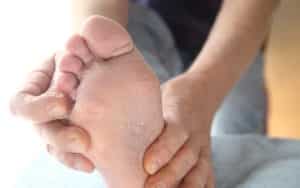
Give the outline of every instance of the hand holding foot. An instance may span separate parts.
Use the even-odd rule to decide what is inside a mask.
[[[145,155],[145,168],[152,175],[146,182],[146,188],[155,188],[159,186],[169,188],[214,188],[214,182],[213,169],[211,161],[210,126],[215,111],[215,107],[207,94],[207,89],[198,82],[193,82],[191,77],[184,74],[164,84],[162,88],[162,101],[164,118],[166,122],[164,131],[156,141],[150,146]]]

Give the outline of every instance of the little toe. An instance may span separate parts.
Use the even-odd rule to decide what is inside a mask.
[[[92,16],[87,20],[83,26],[81,34],[87,43],[88,47],[94,54],[96,56],[103,59],[107,59],[122,55],[131,52],[134,48],[132,40],[127,31],[120,25],[114,21],[110,19],[100,16]]]

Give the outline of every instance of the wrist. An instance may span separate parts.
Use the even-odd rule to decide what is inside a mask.
[[[242,63],[234,60],[229,57],[226,58],[227,60],[216,58],[208,58],[208,56],[201,56],[196,59],[193,65],[185,74],[188,79],[192,82],[193,87],[201,89],[206,91],[207,95],[212,98],[217,109],[218,108],[226,96],[233,87],[235,83],[239,80],[242,74],[247,68],[250,63]],[[197,87],[198,84],[201,87]]]
[[[188,116],[190,117],[185,120],[192,121],[197,121],[201,128],[201,132],[208,135],[211,129],[211,122],[216,111],[218,106],[214,97],[215,94],[209,91],[208,92],[206,79],[200,80],[195,78],[192,74],[188,73],[184,73],[167,82],[163,85],[162,90],[162,102],[164,114],[164,118],[169,119],[168,117],[176,117],[180,118]]]
[[[205,99],[206,104],[199,104],[198,106],[201,106],[206,105],[207,112],[211,114],[214,114],[217,110],[222,102],[227,93],[223,92],[220,92],[220,83],[217,82],[215,78],[211,77],[207,74],[205,72],[201,73],[193,72],[188,71],[181,75],[182,79],[184,79],[187,84],[186,85],[187,88],[185,89],[189,91],[189,97],[196,103],[195,99]],[[198,100],[202,103],[203,103],[203,100]]]

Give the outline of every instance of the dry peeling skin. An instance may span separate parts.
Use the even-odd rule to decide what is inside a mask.
[[[155,75],[144,62],[143,56],[135,49],[129,53],[105,61],[98,58],[94,61],[85,69],[77,91],[77,95],[76,102],[70,117],[71,122],[84,128],[90,134],[92,141],[91,145],[86,154],[92,161],[103,176],[109,188],[142,188],[147,175],[144,170],[143,165],[143,157],[146,149],[159,135],[163,127],[163,122],[161,104],[160,84]],[[93,29],[101,29],[98,24],[110,20],[94,20],[92,23],[86,24],[85,29],[90,32],[83,32],[83,37],[87,38],[88,47],[96,43],[100,45],[102,41],[94,41],[94,43],[88,43],[96,37],[90,35]],[[110,32],[115,33],[119,32],[120,28],[113,23],[104,23],[110,27]],[[102,46],[92,46],[94,56],[99,56],[98,52]],[[127,36],[129,41],[131,39]]]

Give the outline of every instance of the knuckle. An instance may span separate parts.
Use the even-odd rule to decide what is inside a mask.
[[[176,181],[179,177],[180,179],[179,172],[178,173],[179,169],[178,169],[174,166],[170,166],[170,168],[168,170],[168,175],[166,179],[168,179],[165,181],[171,182]]]
[[[158,144],[153,153],[154,155],[158,156],[163,160],[170,160],[182,146],[188,138],[188,134],[186,133],[182,133],[184,134],[180,134],[180,138],[179,139],[177,135],[176,138],[173,137],[174,135],[171,137],[167,138],[164,140],[162,140],[160,144]]]
[[[180,139],[184,142],[190,137],[189,132],[185,129],[184,129],[180,132],[181,134],[180,135]]]
[[[159,166],[160,167],[166,164],[171,158],[172,154],[171,150],[166,147],[158,147],[156,151],[152,152],[151,158],[152,158],[151,162],[155,162],[156,166]]]
[[[187,156],[185,161],[187,165],[192,165],[196,164],[199,159],[199,154],[196,150],[189,146],[187,147],[186,147],[185,151],[185,155]]]
[[[160,143],[158,143],[155,147],[153,151],[153,156],[157,156],[162,159],[167,159],[171,157],[174,153],[174,148],[170,142],[166,140],[161,140]]]
[[[159,154],[163,160],[167,160],[171,158],[174,154],[175,152],[172,146],[166,145],[165,147],[161,147],[160,150]]]
[[[179,147],[187,141],[190,136],[189,132],[182,126],[177,126],[170,128],[171,130],[169,132],[169,137],[171,138],[169,138],[171,143],[168,143],[173,145],[175,144],[178,148]]]

